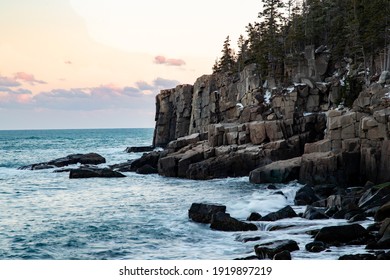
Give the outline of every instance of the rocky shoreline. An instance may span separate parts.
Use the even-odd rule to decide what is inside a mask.
[[[269,78],[264,80],[256,73],[256,65],[247,65],[240,74],[217,73],[200,77],[193,85],[181,85],[169,90],[163,90],[156,98],[156,124],[152,146],[127,148],[126,152],[145,152],[141,158],[102,169],[89,165],[63,171],[70,171],[70,178],[107,177],[122,177],[121,172],[133,172],[198,180],[248,176],[251,184],[284,183],[296,180],[305,186],[297,192],[294,205],[306,205],[306,210],[299,215],[304,219],[345,219],[347,224],[337,227],[324,227],[308,234],[313,236],[313,242],[305,245],[306,250],[313,252],[328,250],[332,246],[365,245],[369,253],[356,256],[344,256],[340,259],[388,259],[390,253],[382,250],[390,249],[390,130],[390,72],[386,71],[372,78],[370,85],[363,82],[364,73],[353,71],[348,59],[336,64],[331,64],[329,52],[325,46],[316,50],[309,46],[299,67],[290,71],[295,74],[290,85],[283,87],[277,86],[279,82]],[[248,221],[240,221],[229,215],[223,206],[194,204],[190,209],[190,218],[196,222],[210,223],[210,229],[228,231],[256,231],[255,221],[274,221],[298,216],[290,206],[262,217],[257,213],[248,213]],[[302,249],[292,240],[255,245],[255,258],[287,259],[291,257],[291,251]],[[106,162],[98,154],[72,155],[52,161],[28,166],[21,169],[40,169],[66,166],[70,164],[98,164]],[[361,85],[361,90],[345,94],[346,87]],[[373,224],[364,229],[358,222],[373,218]]]
[[[365,73],[358,72],[347,58],[340,62],[331,62],[331,51],[323,46],[317,49],[309,45],[299,66],[288,70],[294,74],[290,83],[281,87],[280,82],[270,78],[263,79],[256,72],[256,65],[247,65],[240,74],[218,73],[199,77],[193,85],[180,85],[173,89],[162,91],[156,98],[156,124],[153,145],[165,150],[145,155],[137,162],[147,161],[147,157],[153,157],[153,168],[162,176],[202,180],[218,178],[248,176],[253,184],[282,183],[297,180],[306,186],[298,192],[295,204],[308,206],[302,217],[306,219],[344,219],[353,224],[339,228],[321,229],[314,236],[314,245],[305,246],[314,250],[340,244],[365,244],[367,249],[390,249],[388,237],[390,190],[390,127],[390,72],[386,71],[372,77],[369,84],[365,83]],[[249,224],[242,224],[222,211],[213,214],[210,223],[218,221],[218,229],[225,230],[231,225],[233,229],[254,228]],[[341,257],[345,259],[386,259],[390,254],[376,251],[376,254]],[[375,224],[367,230],[354,223],[374,216]],[[318,236],[323,230],[341,238],[330,241]],[[272,259],[276,254],[264,253],[264,249],[255,249],[257,258],[268,256]],[[343,231],[351,231],[351,237],[343,237]],[[281,213],[270,213],[274,219]],[[259,217],[256,213],[249,215]],[[282,251],[284,256],[290,255]]]

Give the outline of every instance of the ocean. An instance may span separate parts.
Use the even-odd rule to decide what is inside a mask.
[[[54,173],[51,169],[34,171],[17,169],[25,165],[53,160],[70,154],[94,152],[101,154],[107,161],[106,166],[140,157],[142,153],[124,153],[125,147],[152,145],[153,129],[85,129],[81,130],[38,130],[0,131],[0,260],[38,259],[73,260],[206,260],[229,260],[254,255],[254,245],[277,240],[292,239],[298,242],[300,250],[292,253],[292,259],[335,259],[344,254],[365,253],[364,246],[335,247],[320,253],[305,252],[305,245],[313,240],[307,231],[330,225],[347,224],[345,220],[323,220],[311,221],[300,218],[287,219],[275,222],[254,222],[260,230],[252,232],[224,232],[211,230],[208,225],[192,222],[188,217],[188,210],[193,202],[217,203],[227,205],[227,211],[233,217],[244,220],[254,211],[264,215],[288,205],[292,205],[296,191],[303,186],[296,182],[275,185],[283,195],[267,188],[268,185],[256,185],[249,183],[248,177],[195,181],[151,175],[142,175],[125,172],[126,178],[108,178],[68,179],[68,173]],[[243,243],[245,237],[261,237],[260,241]],[[292,206],[297,213],[304,211],[304,207]],[[276,227],[293,226],[280,230],[271,230]],[[372,223],[366,220],[363,225]]]

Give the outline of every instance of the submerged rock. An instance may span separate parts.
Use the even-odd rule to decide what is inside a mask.
[[[78,169],[71,169],[70,171],[69,178],[72,179],[90,178],[97,177],[110,178],[114,178],[127,177],[121,173],[112,170],[108,168],[85,167],[84,167],[82,167]]]
[[[143,146],[127,147],[125,151],[125,152],[130,153],[137,153],[146,152],[150,152],[154,150],[154,148],[151,144],[151,146]]]
[[[65,157],[56,159],[48,162],[38,163],[21,167],[18,169],[23,170],[36,170],[53,168],[58,167],[62,167],[74,164],[91,164],[95,165],[105,163],[106,159],[100,155],[96,153],[89,153],[85,154],[72,154]]]

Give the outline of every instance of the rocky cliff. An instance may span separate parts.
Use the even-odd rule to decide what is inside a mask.
[[[390,180],[390,124],[390,72],[385,72],[368,86],[363,83],[363,74],[356,71],[348,59],[335,63],[331,63],[331,52],[325,47],[317,48],[307,47],[301,61],[294,67],[286,68],[286,76],[290,82],[282,87],[280,82],[260,77],[255,64],[248,65],[237,75],[222,73],[202,76],[195,81],[194,85],[182,85],[172,89],[162,91],[156,98],[156,125],[153,145],[167,148],[160,156],[158,167],[160,175],[198,179],[206,179],[231,176],[247,176],[252,170],[251,179],[254,183],[267,181],[263,170],[258,170],[276,161],[299,158],[298,172],[295,168],[295,178],[308,183],[317,183],[360,184],[368,180],[376,183]],[[274,181],[292,177],[274,168],[270,172],[275,172]]]

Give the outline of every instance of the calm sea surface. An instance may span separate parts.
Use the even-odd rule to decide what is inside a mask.
[[[260,230],[256,232],[232,233],[213,231],[206,225],[194,223],[188,219],[188,210],[193,202],[221,203],[227,206],[227,210],[234,218],[245,219],[251,212],[256,211],[263,215],[293,203],[295,192],[302,186],[295,182],[285,185],[277,185],[284,195],[276,194],[265,185],[250,185],[247,177],[202,181],[195,181],[161,177],[157,175],[141,175],[125,172],[126,178],[98,178],[70,180],[67,173],[53,173],[51,169],[38,171],[16,170],[20,166],[47,161],[74,153],[96,152],[105,157],[109,165],[140,157],[142,155],[124,153],[126,147],[152,144],[153,129],[92,129],[87,130],[48,130],[0,131],[0,259],[100,259],[231,259],[253,255],[253,245],[283,239],[292,239],[298,242],[301,250],[292,253],[293,259],[337,259],[340,254],[365,252],[362,246],[332,248],[332,252],[307,253],[303,247],[313,239],[305,231],[320,228],[325,225],[333,225],[347,223],[343,220],[309,221],[299,218],[278,221],[271,225],[295,225],[287,230],[270,231],[271,223],[263,222],[257,224]],[[261,241],[242,243],[243,237],[261,237]],[[298,212],[304,212],[304,207],[293,207]]]

